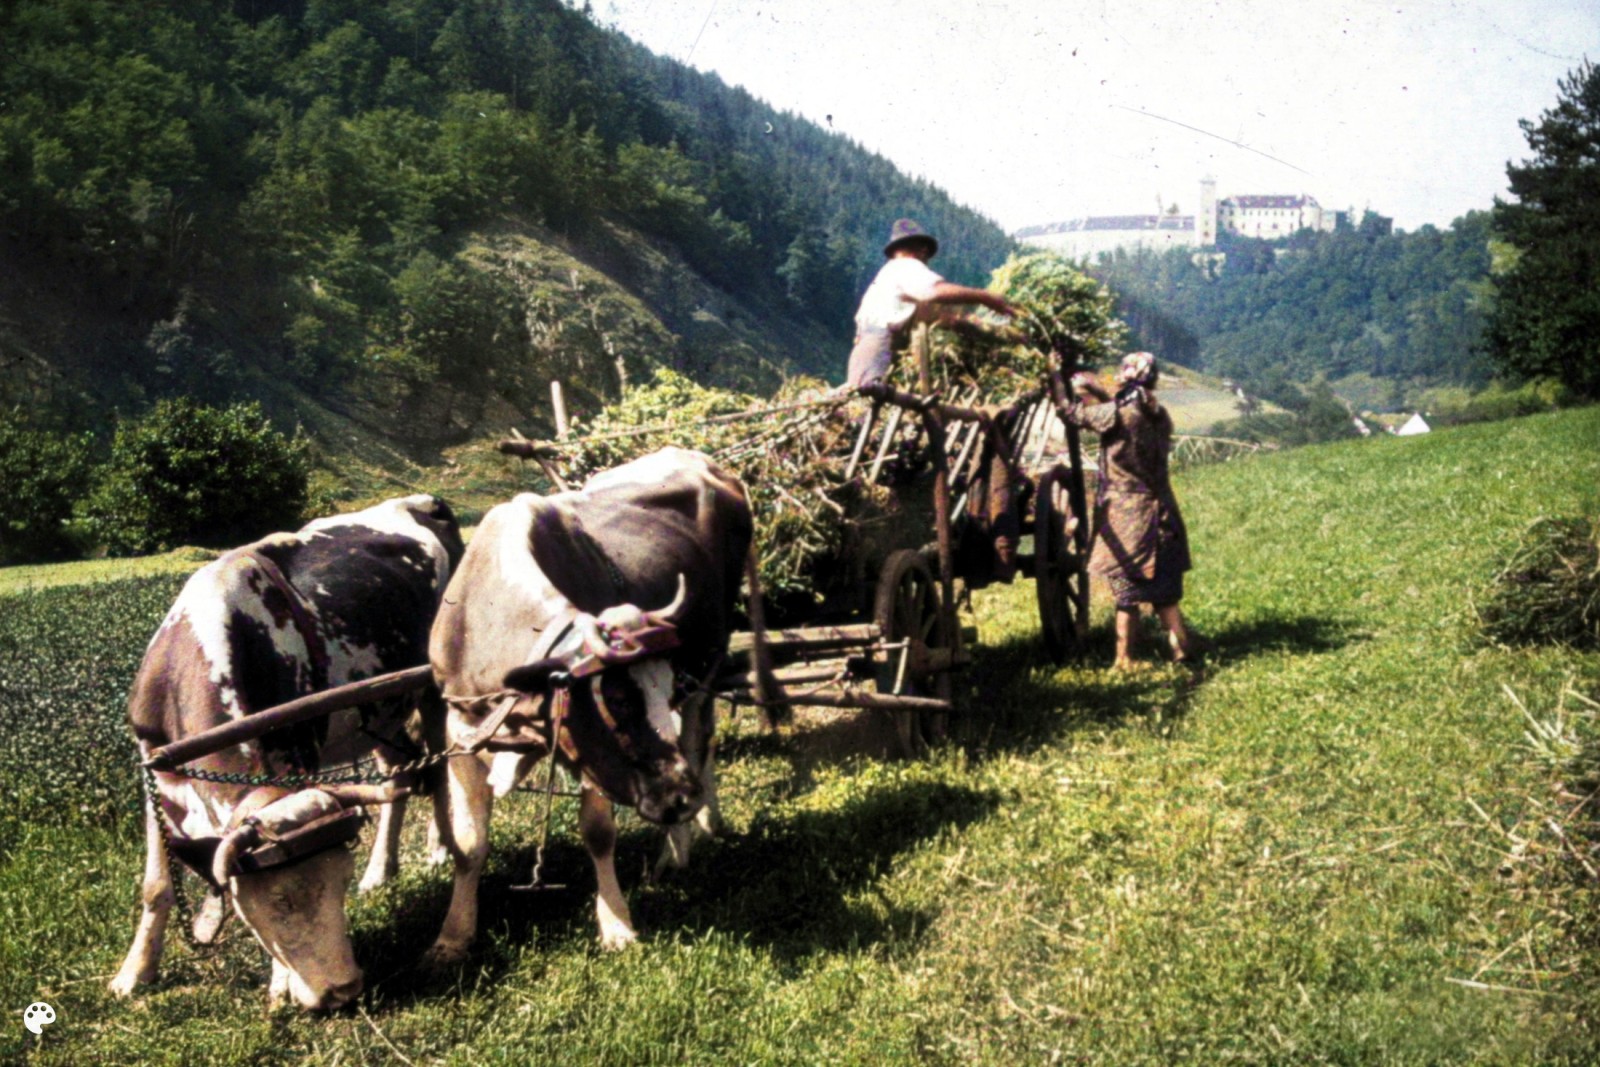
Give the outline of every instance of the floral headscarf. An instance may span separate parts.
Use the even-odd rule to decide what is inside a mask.
[[[1159,371],[1154,356],[1148,352],[1134,352],[1124,356],[1119,367],[1117,378],[1119,385],[1140,387],[1150,389],[1155,387],[1159,378]]]

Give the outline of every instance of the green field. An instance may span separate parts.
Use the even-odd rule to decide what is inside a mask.
[[[1158,391],[1161,400],[1172,415],[1176,432],[1180,434],[1210,434],[1217,423],[1239,418],[1241,413],[1236,405],[1236,397],[1218,379],[1190,369],[1169,364],[1164,368]],[[1263,410],[1278,411],[1277,406],[1268,404]]]
[[[980,643],[956,740],[915,764],[844,755],[817,730],[772,738],[741,717],[726,728],[722,782],[732,831],[664,885],[639,884],[657,835],[627,821],[619,864],[645,939],[620,955],[596,949],[589,868],[562,809],[545,873],[567,888],[519,894],[531,864],[540,813],[533,797],[512,797],[497,814],[479,947],[463,967],[431,979],[410,968],[444,914],[448,879],[420,864],[421,818],[409,825],[408,865],[397,883],[351,904],[355,947],[370,987],[360,1013],[321,1018],[265,1011],[265,957],[235,924],[220,949],[198,955],[173,935],[161,985],[130,1003],[103,991],[132,934],[138,895],[137,792],[119,702],[144,644],[181,579],[173,574],[7,594],[0,601],[0,768],[11,800],[0,820],[0,998],[14,1024],[0,1033],[0,1061],[45,1064],[886,1064],[1592,1064],[1600,1061],[1600,883],[1558,858],[1557,787],[1600,746],[1590,698],[1600,697],[1600,654],[1483,648],[1475,641],[1471,603],[1524,525],[1540,514],[1600,514],[1600,407],[1403,438],[1382,438],[1261,456],[1186,472],[1179,484],[1197,558],[1186,608],[1217,646],[1203,678],[1167,667],[1113,676],[1105,608],[1099,608],[1088,660],[1060,669],[1044,656],[1028,582],[975,597]],[[14,1023],[30,1001],[53,1004],[59,1019],[37,1041]]]

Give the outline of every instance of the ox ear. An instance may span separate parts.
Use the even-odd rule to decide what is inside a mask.
[[[515,668],[508,672],[503,679],[503,685],[507,688],[530,694],[540,694],[547,691],[552,674],[566,670],[568,665],[564,660],[557,658],[548,658]]]

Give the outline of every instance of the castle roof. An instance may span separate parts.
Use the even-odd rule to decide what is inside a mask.
[[[1305,195],[1242,195],[1224,198],[1222,203],[1239,208],[1300,208],[1317,202],[1312,197]]]
[[[1031,226],[1016,231],[1014,236],[1020,239],[1054,234],[1080,232],[1194,231],[1195,227],[1195,216],[1161,215],[1150,214],[1088,217],[1048,224]]]

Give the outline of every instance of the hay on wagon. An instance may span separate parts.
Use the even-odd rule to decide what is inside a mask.
[[[919,419],[902,419],[885,477],[873,484],[860,474],[844,478],[866,403],[813,378],[791,378],[770,399],[699,385],[665,368],[651,380],[589,418],[575,420],[563,451],[568,474],[576,481],[669,444],[700,450],[718,459],[744,481],[752,501],[763,590],[776,600],[809,599],[816,603],[861,581],[860,564],[917,531],[932,538],[931,511],[917,495],[895,491],[921,468]],[[932,391],[948,401],[1000,408],[1042,388],[1052,349],[1073,365],[1092,366],[1117,358],[1125,330],[1113,316],[1111,296],[1102,286],[1055,255],[1038,253],[1013,257],[996,272],[990,285],[1024,311],[1012,324],[942,314],[934,317],[930,361]],[[887,383],[904,392],[922,394],[915,361],[902,352]]]

